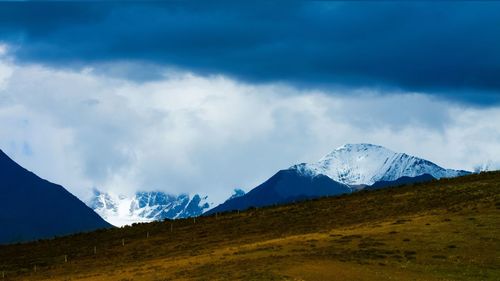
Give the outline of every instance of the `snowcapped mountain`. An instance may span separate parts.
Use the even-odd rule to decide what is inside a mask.
[[[402,153],[397,153],[381,146],[370,144],[347,144],[333,151],[315,163],[302,163],[280,171],[263,183],[242,196],[231,198],[214,208],[209,210],[206,214],[235,210],[242,210],[252,207],[256,207],[293,202],[299,200],[324,196],[332,196],[354,192],[366,188],[373,189],[412,183],[422,182],[445,177],[454,177],[468,174],[471,172],[445,169],[429,161]]]
[[[162,192],[152,191],[154,192],[137,192],[131,198],[123,195],[116,195],[108,193],[104,193],[94,189],[94,195],[88,203],[88,206],[113,225],[120,226],[130,224],[136,222],[148,222],[156,220],[182,218],[199,216],[213,205],[207,201],[207,197],[201,197],[197,194],[191,197],[187,194],[173,195]]]
[[[366,188],[372,189],[411,183],[427,181],[434,179],[453,177],[469,174],[470,172],[443,168],[429,161],[403,153],[397,153],[381,146],[370,144],[347,144],[334,150],[315,163],[302,163],[280,171],[263,183],[245,194],[242,190],[236,189],[230,198],[215,208],[207,201],[207,197],[202,198],[198,195],[191,196],[183,194],[177,196],[159,192],[138,192],[131,198],[104,193],[96,191],[93,199],[89,202],[89,206],[109,222],[115,225],[123,225],[135,222],[146,222],[156,220],[182,218],[232,210],[242,210],[253,206],[256,207],[293,202],[299,200],[324,196],[332,196],[354,192]]]
[[[469,172],[449,169],[445,169],[429,161],[402,153],[397,153],[381,146],[370,144],[347,144],[338,148],[325,156],[317,162],[309,164],[305,163],[292,166],[291,169],[294,169],[305,175],[313,176],[320,175],[325,175],[335,181],[349,185],[372,185],[377,182],[382,181],[394,181],[402,177],[415,177],[427,174],[437,179],[442,178],[454,177],[469,174]]]

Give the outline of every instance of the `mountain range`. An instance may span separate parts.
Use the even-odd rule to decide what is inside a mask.
[[[0,244],[18,242],[64,235],[79,232],[91,231],[96,229],[113,227],[90,208],[61,186],[50,182],[39,177],[16,163],[0,150]]]
[[[428,181],[433,179],[448,178],[470,174],[470,172],[459,170],[445,169],[429,161],[403,153],[397,153],[381,146],[361,143],[362,144],[347,144],[336,149],[314,163],[301,163],[279,171],[269,179],[246,194],[237,198],[230,199],[205,213],[208,214],[236,210],[243,210],[248,208],[287,203],[302,199],[337,195],[354,192],[364,189],[372,189],[419,182]]]
[[[110,223],[116,226],[120,226],[130,224],[136,222],[146,222],[167,219],[174,219],[199,216],[214,205],[207,200],[207,196],[202,197],[197,194],[191,196],[187,194],[174,195],[159,191],[137,192],[132,196],[118,195],[107,193],[94,189],[93,196],[87,204],[91,208]]]
[[[220,212],[245,209],[287,203],[312,198],[345,194],[365,189],[376,189],[405,184],[466,175],[471,172],[443,168],[429,161],[403,153],[397,153],[381,146],[370,144],[347,144],[332,151],[317,162],[297,164],[279,171],[267,180],[247,193],[238,189],[224,202],[216,206],[205,196],[184,194],[176,195],[158,191],[137,192],[131,196],[118,195],[99,191],[95,188],[93,197],[87,202],[87,206],[61,186],[42,179],[18,165],[0,150],[0,223],[2,227],[0,234],[0,243],[23,241],[110,227],[110,223],[116,226],[120,226],[137,222],[148,222],[157,220],[185,218]],[[12,198],[22,198],[22,205]]]

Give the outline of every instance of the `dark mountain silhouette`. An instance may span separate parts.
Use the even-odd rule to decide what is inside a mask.
[[[313,177],[302,174],[294,169],[288,169],[286,170],[281,170],[269,179],[246,194],[235,198],[230,199],[216,207],[206,212],[205,214],[212,214],[218,212],[237,210],[244,210],[253,207],[259,207],[277,204],[282,204],[312,198],[326,196],[338,195],[351,192],[351,188],[345,184],[339,183],[323,175],[318,175]]]
[[[107,228],[111,226],[76,197],[59,185],[50,182],[39,177],[16,163],[0,150],[0,243],[11,243],[46,238],[80,232],[89,231],[101,228]]]
[[[404,176],[393,181],[379,181],[370,186],[366,187],[366,189],[377,189],[381,188],[397,186],[415,183],[419,183],[428,182],[433,180],[437,180],[432,175],[428,174],[425,174],[414,177],[412,177]]]

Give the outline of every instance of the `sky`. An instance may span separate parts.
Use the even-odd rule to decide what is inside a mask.
[[[315,161],[344,143],[372,143],[427,159],[447,168],[473,170],[481,166],[500,167],[500,35],[500,2],[386,2],[380,3],[358,2],[276,2],[253,4],[234,2],[214,2],[209,5],[197,2],[112,2],[0,2],[0,148],[19,163],[42,177],[62,185],[85,201],[93,188],[127,194],[140,190],[158,190],[176,194],[185,192],[207,195],[215,201],[227,199],[234,188],[251,189],[278,171],[297,163]]]

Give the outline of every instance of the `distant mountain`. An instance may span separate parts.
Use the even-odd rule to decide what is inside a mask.
[[[49,238],[79,232],[90,231],[101,228],[112,227],[91,209],[61,186],[42,179],[33,173],[25,169],[16,163],[0,150],[0,243],[7,243],[25,241],[43,238]]]
[[[359,184],[371,185],[379,181],[394,181],[402,177],[416,177],[424,174],[428,174],[437,179],[455,177],[463,175],[470,174],[470,172],[458,170],[445,169],[429,161],[402,153],[397,153],[381,146],[370,144],[347,144],[331,152],[315,163],[309,164],[304,163],[291,167],[304,174],[312,176],[320,174],[325,175],[338,182],[350,185],[361,185]]]
[[[93,209],[106,220],[114,225],[119,226],[130,224],[134,222],[146,222],[158,220],[182,218],[198,216],[211,207],[211,204],[207,201],[207,197],[201,197],[197,194],[191,197],[187,194],[173,195],[162,192],[155,191],[151,192],[137,192],[131,197],[120,195],[113,195],[101,192],[95,189],[93,198],[88,202],[88,206]]]
[[[209,214],[217,212],[235,210],[241,210],[251,207],[257,207],[285,203],[301,199],[335,195],[353,192],[367,188],[373,189],[410,183],[429,181],[435,179],[460,176],[470,174],[470,172],[457,170],[445,169],[429,161],[402,153],[397,153],[381,146],[370,144],[347,144],[333,151],[315,163],[302,163],[280,171],[265,182],[244,195],[237,198],[230,199],[206,213]]]
[[[301,173],[294,169],[289,169],[285,170],[281,170],[265,182],[248,192],[247,194],[233,198],[231,198],[222,204],[208,211],[206,214],[235,210],[243,210],[252,207],[258,207],[270,205],[287,203],[314,197],[338,195],[352,192],[352,189],[347,185],[340,183],[334,181],[328,177],[323,175],[308,176]]]

